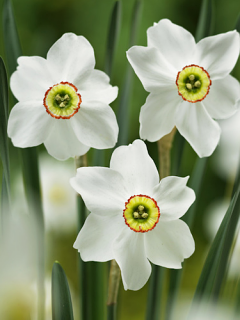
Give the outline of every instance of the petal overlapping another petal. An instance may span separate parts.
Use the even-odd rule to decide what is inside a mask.
[[[74,244],[74,248],[80,252],[81,257],[83,261],[99,261],[101,262],[110,260],[114,258],[113,249],[113,242],[119,235],[126,226],[124,223],[124,219],[119,215],[113,215],[110,220],[109,216],[101,216],[91,213],[87,218],[81,230],[78,235],[76,240]]]
[[[138,290],[143,287],[146,283],[151,273],[151,266],[146,256],[144,239],[143,235],[134,232],[128,228],[124,228],[117,238],[115,240],[113,244],[114,257],[118,264],[120,268],[124,287],[125,290]]]
[[[134,46],[127,51],[127,57],[135,72],[139,78],[143,85],[146,91],[151,92],[157,92],[160,87],[173,86],[176,78],[177,72],[168,62],[164,59],[159,50],[153,47],[148,47]]]
[[[48,67],[47,61],[39,56],[28,57],[23,56],[19,57],[17,61],[19,65],[16,71],[12,75],[10,81],[10,86],[13,93],[16,98],[20,101],[34,101],[39,100],[43,101],[44,96],[46,91],[54,84],[55,78],[51,73]]]
[[[113,152],[110,163],[110,168],[119,172],[123,176],[126,187],[129,191],[131,196],[139,194],[145,194],[151,197],[154,186],[159,183],[159,175],[155,164],[149,155],[146,146],[144,142],[140,140],[136,140],[128,146],[123,146],[119,147]]]
[[[161,216],[159,222],[156,226],[155,229],[145,235],[146,253],[149,260],[154,264],[168,268],[178,269],[182,267],[181,264],[185,258],[187,258],[192,255],[195,249],[194,241],[189,228],[186,223],[179,219],[170,221],[161,221]]]
[[[182,136],[188,141],[199,157],[206,157],[211,155],[215,149],[218,143],[220,136],[221,130],[217,122],[212,119],[207,112],[203,104],[199,102],[195,103],[182,102],[178,107],[176,114],[176,126]]]
[[[158,24],[151,27],[147,30],[148,46],[157,48],[168,62],[171,65],[175,67],[176,73],[181,70],[185,66],[194,63],[193,58],[196,49],[196,45],[195,40],[191,33],[182,27],[177,25],[173,23],[167,19],[161,19]]]
[[[72,186],[82,197],[89,211],[93,212],[94,214],[105,215],[113,215],[118,214],[122,216],[125,207],[125,203],[128,199],[129,195],[124,186],[123,178],[120,173],[108,168],[96,167],[87,167],[83,168],[79,168],[77,171],[77,176],[71,179],[70,182]]]
[[[118,87],[114,87],[109,84],[110,80],[107,74],[99,70],[92,70],[87,78],[82,80],[80,77],[78,81],[75,81],[75,85],[76,85],[81,95],[82,99],[82,101],[86,102],[89,101],[99,101],[106,104],[110,104],[111,102],[115,100],[118,94]]]
[[[160,182],[154,189],[154,198],[157,202],[160,209],[160,223],[163,221],[176,220],[184,215],[195,200],[195,195],[194,191],[190,188],[186,186],[189,177],[182,178],[173,176],[168,176],[170,177],[163,178]]]
[[[162,88],[156,93],[150,93],[147,98],[146,102],[142,107],[140,111],[140,137],[149,141],[154,141],[158,140],[171,131],[175,125],[175,112],[178,104],[182,102],[179,96],[175,87],[165,87],[167,88]]]
[[[46,110],[42,104],[38,101],[29,101],[25,102],[21,102],[17,103],[11,111],[8,122],[8,136],[12,139],[12,143],[16,146],[21,148],[37,146],[45,141],[51,132],[52,128],[52,123],[53,119],[46,113]]]
[[[197,43],[196,58],[197,63],[201,66],[208,71],[212,80],[223,78],[227,76],[231,71],[235,65],[237,61],[239,54],[240,41],[239,37],[239,33],[236,31],[230,31],[230,32],[208,37],[203,39]]]
[[[83,101],[79,110],[70,120],[73,129],[78,139],[83,143],[89,146],[94,148],[101,149],[112,148],[116,144],[118,135],[118,126],[115,114],[108,104],[98,101],[89,101],[85,102]]]
[[[57,40],[49,50],[47,54],[47,60],[53,72],[58,75],[60,81],[68,81],[75,84],[79,81],[79,79],[89,75],[88,72],[93,69],[95,65],[95,61],[94,52],[92,47],[88,40],[82,36],[78,36],[72,33],[66,33],[58,40]]]
[[[235,78],[229,75],[222,79],[217,80],[213,81],[210,91],[207,97],[202,102],[208,112],[212,118],[219,119],[224,119],[228,118],[234,114],[238,109],[237,103],[240,99],[240,84]]]
[[[51,133],[44,142],[44,144],[49,154],[59,160],[65,160],[71,157],[80,156],[84,154],[88,151],[90,147],[84,144],[78,140],[70,124],[69,120],[61,119],[54,119],[54,121],[52,124],[52,129]],[[50,119],[52,117],[49,115]]]

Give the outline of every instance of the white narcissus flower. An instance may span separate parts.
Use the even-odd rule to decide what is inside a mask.
[[[11,111],[8,126],[8,134],[15,146],[23,148],[35,146],[43,143],[50,155],[60,160],[64,160],[68,158],[85,154],[91,148],[104,149],[113,147],[117,141],[118,127],[115,115],[109,104],[117,98],[118,88],[109,85],[109,78],[104,72],[94,69],[95,63],[94,51],[89,42],[82,36],[78,36],[72,33],[65,33],[48,51],[46,60],[40,57],[19,57],[18,62],[19,66],[12,76],[10,82],[12,92],[19,101]]]
[[[221,131],[219,125],[212,119],[224,119],[234,114],[237,109],[236,103],[240,98],[240,86],[237,80],[229,74],[233,68],[239,56],[239,33],[234,31],[205,38],[196,44],[193,36],[188,31],[166,19],[164,19],[147,30],[148,47],[134,46],[128,50],[127,55],[129,61],[144,87],[150,93],[140,111],[140,137],[152,142],[158,140],[170,132],[175,125],[182,136],[187,140],[198,155],[202,157],[211,155],[218,143]]]
[[[186,223],[179,219],[188,209],[195,199],[194,191],[186,186],[188,178],[166,177],[159,182],[159,175],[156,167],[149,155],[145,144],[141,140],[137,140],[128,146],[121,146],[113,152],[110,163],[110,168],[92,167],[78,168],[76,177],[70,180],[71,185],[82,197],[90,213],[74,244],[75,248],[79,251],[84,261],[106,261],[115,259],[120,267],[124,286],[125,289],[137,290],[144,286],[151,274],[151,265],[149,261],[155,264],[169,268],[181,268],[181,262],[195,251],[194,240]]]
[[[43,207],[44,215],[45,227],[47,231],[54,231],[58,233],[68,234],[77,228],[77,219],[76,208],[77,210],[76,196],[74,191],[69,184],[69,179],[73,176],[75,171],[73,158],[65,162],[61,162],[49,157],[42,156],[40,159],[40,169],[42,188]]]
[[[230,118],[223,120],[218,121],[221,128],[222,132],[218,147],[217,147],[212,159],[213,167],[218,175],[225,179],[230,179],[234,180],[239,163],[240,153],[240,110],[238,110],[236,114]]]

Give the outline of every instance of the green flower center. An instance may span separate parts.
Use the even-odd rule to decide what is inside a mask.
[[[125,205],[125,208],[123,212],[123,216],[127,225],[128,225],[130,229],[136,232],[143,232],[141,233],[147,232],[151,230],[155,227],[159,220],[160,215],[160,211],[156,201],[148,196],[144,195],[137,195],[129,198]]]
[[[78,92],[77,88],[72,84],[68,82],[61,82],[48,89],[45,95],[43,102],[47,112],[53,117],[57,119],[70,119],[73,115],[77,113],[80,107],[81,101],[82,103],[81,96]]]
[[[194,103],[201,101],[206,97],[209,92],[211,84],[210,76],[209,75],[207,71],[203,68],[196,65],[191,65],[183,68],[182,71],[178,72],[178,74],[176,80],[176,84],[178,88],[178,93],[182,96],[183,100],[185,100],[189,102]]]

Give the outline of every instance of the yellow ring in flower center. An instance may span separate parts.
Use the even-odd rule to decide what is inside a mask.
[[[178,88],[178,93],[182,96],[183,100],[185,100],[189,102],[194,103],[201,101],[206,97],[209,92],[211,84],[211,80],[209,75],[207,71],[203,68],[196,65],[188,65],[190,66],[185,66],[178,74],[176,80],[176,84]]]
[[[53,117],[57,119],[70,119],[73,115],[77,113],[80,107],[81,101],[82,103],[81,96],[78,92],[77,88],[72,84],[68,82],[62,82],[55,85],[48,89],[45,95],[43,102],[47,112]]]
[[[144,195],[136,195],[129,198],[125,204],[125,208],[123,212],[123,216],[125,220],[126,225],[132,230],[136,232],[143,232],[141,233],[147,232],[151,230],[155,227],[159,220],[160,215],[160,211],[156,201],[148,196]]]

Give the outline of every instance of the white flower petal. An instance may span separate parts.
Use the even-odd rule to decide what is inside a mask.
[[[239,83],[235,78],[229,75],[223,79],[215,80],[212,83],[209,93],[202,103],[203,103],[207,111],[212,118],[219,119],[225,119],[233,115],[237,111],[237,107],[236,103],[240,98],[240,87]]]
[[[148,44],[149,47],[156,47],[161,53],[168,62],[178,71],[182,70],[183,67],[189,64],[193,63],[192,58],[195,51],[196,45],[195,40],[191,33],[182,27],[172,23],[169,19],[161,19],[158,24],[151,27],[147,30]]]
[[[146,102],[142,107],[140,111],[140,137],[147,140],[152,142],[158,140],[171,131],[175,125],[175,111],[178,105],[181,101],[176,88],[167,87],[165,88],[161,88],[158,93],[150,93],[147,98]]]
[[[94,148],[101,149],[112,148],[116,144],[118,135],[118,126],[115,114],[111,108],[111,107],[102,102],[94,101],[89,101],[85,102],[83,101],[79,110],[78,113],[71,118],[70,121],[74,131],[79,140],[83,142],[87,145]]]
[[[113,243],[120,233],[121,233],[122,229],[126,227],[124,220],[120,215],[106,216],[101,216],[91,213],[87,218],[83,226],[78,235],[73,247],[79,251],[83,261],[97,261],[101,262],[110,260],[114,258],[114,255],[112,249]]]
[[[151,266],[146,256],[145,249],[144,239],[144,235],[135,232],[126,227],[123,230],[113,244],[113,250],[115,259],[120,267],[124,288],[126,290],[138,290],[143,287],[146,283],[151,273]]]
[[[177,70],[174,69],[162,56],[159,50],[153,47],[149,47],[133,46],[127,52],[127,57],[135,72],[139,78],[143,85],[146,91],[153,92],[157,91],[159,87],[174,86],[177,74]]]
[[[130,195],[127,192],[124,187],[124,181],[122,176],[117,172],[113,170],[108,168],[94,167],[83,167],[78,169],[76,177],[71,179],[70,183],[75,190],[81,195],[88,209],[95,214],[106,215],[111,215],[118,214],[122,215],[125,207],[125,203]]]
[[[148,259],[154,264],[168,268],[178,269],[182,267],[181,264],[185,258],[187,258],[192,255],[195,249],[194,241],[189,228],[186,223],[181,220],[165,221],[161,221],[161,216],[159,222],[153,230],[146,233],[145,236],[146,251]]]
[[[37,101],[29,101],[25,102],[21,102],[17,103],[11,111],[9,118],[8,125],[8,135],[12,140],[12,142],[15,146],[23,148],[36,146],[44,142],[47,137],[52,129],[52,119],[47,113],[45,108],[41,102]]]
[[[74,83],[77,87],[81,95],[82,99],[83,102],[92,101],[99,101],[108,104],[115,100],[118,94],[118,88],[114,87],[109,84],[110,80],[108,76],[103,71],[93,69],[89,75],[85,80],[85,77],[83,82],[81,78],[79,80]]]
[[[23,57],[19,57],[17,61],[19,65],[16,71],[11,75],[10,83],[11,89],[15,97],[20,101],[39,100],[43,100],[46,92],[54,83],[54,78],[49,71],[47,61],[40,57],[35,56],[31,57]]]
[[[84,72],[85,73],[94,68],[95,64],[95,60],[93,48],[86,38],[82,36],[78,36],[72,33],[66,33],[58,40],[57,40],[49,50],[47,54],[47,60],[52,69],[58,74],[62,81],[68,81],[72,83],[78,82],[80,78],[84,76]]]
[[[218,143],[220,136],[221,130],[217,122],[210,117],[202,103],[196,103],[182,102],[178,107],[176,115],[176,126],[182,136],[188,141],[199,157],[205,157],[210,156],[215,149]]]
[[[154,198],[157,202],[160,209],[160,222],[164,221],[173,220],[177,219],[184,215],[195,199],[195,194],[193,190],[186,186],[187,180],[188,182],[189,177],[182,178],[173,176],[171,176],[162,179],[158,185],[154,189]]]
[[[206,69],[210,75],[210,79],[219,79],[224,77],[228,75],[231,71],[235,65],[239,55],[239,33],[236,31],[231,31],[229,32],[205,38],[198,42],[197,45],[196,58],[201,67]]]
[[[149,155],[146,146],[144,142],[140,140],[136,140],[128,146],[123,146],[119,147],[113,152],[110,163],[110,168],[119,172],[123,176],[126,185],[128,189],[132,192],[131,196],[140,194],[144,194],[150,196],[152,195],[152,191],[154,186],[159,183],[159,175],[156,167],[153,161]]]
[[[74,132],[68,119],[54,119],[53,127],[51,133],[48,137],[44,142],[45,147],[50,155],[59,160],[65,160],[71,157],[80,156],[84,154],[89,150],[89,146],[87,146],[78,140]]]

